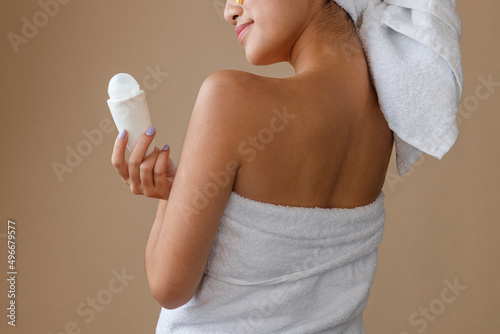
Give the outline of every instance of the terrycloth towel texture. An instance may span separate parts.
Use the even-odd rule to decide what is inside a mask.
[[[335,0],[351,17],[359,29],[358,33],[366,55],[373,82],[378,94],[380,106],[390,127],[394,131],[398,172],[402,175],[407,172],[419,157],[425,153],[440,159],[452,148],[458,136],[457,113],[463,90],[463,78],[459,40],[461,36],[461,21],[456,9],[456,0]]]
[[[157,334],[188,334],[210,333],[219,334],[266,333],[283,334],[328,333],[365,334],[362,313],[366,305],[376,269],[377,251],[383,236],[385,218],[384,193],[380,193],[375,201],[367,205],[350,209],[290,207],[261,202],[246,198],[232,192],[224,212],[203,277],[193,298],[186,304],[175,310],[161,309],[156,329]]]

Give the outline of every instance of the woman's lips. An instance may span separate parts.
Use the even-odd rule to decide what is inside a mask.
[[[241,44],[241,41],[244,36],[246,32],[249,28],[252,23],[253,25],[253,22],[249,23],[243,24],[239,26],[235,29],[238,36],[238,40]]]

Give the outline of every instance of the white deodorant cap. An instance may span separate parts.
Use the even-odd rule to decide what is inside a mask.
[[[152,125],[150,114],[146,99],[145,92],[141,90],[138,83],[131,75],[124,73],[119,73],[112,77],[109,83],[108,92],[110,98],[107,102],[112,116],[119,133],[125,128],[129,134],[128,138],[127,147],[131,153],[140,136],[146,132]],[[149,156],[154,150],[154,139],[148,148],[145,157]]]
[[[108,90],[108,94],[111,100],[122,100],[127,99],[133,97],[137,95],[141,92],[140,87],[136,80],[130,75],[125,73],[119,73],[112,77],[109,83]]]

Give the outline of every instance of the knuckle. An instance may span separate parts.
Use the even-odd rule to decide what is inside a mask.
[[[145,173],[149,172],[151,168],[147,164],[143,163],[144,164],[141,164],[139,168],[140,168],[140,172]]]
[[[116,168],[117,168],[121,165],[120,164],[113,156],[111,159],[111,164]]]
[[[140,188],[135,185],[131,185],[131,192],[136,195],[138,195],[142,194],[142,191],[141,193]]]
[[[136,160],[130,160],[129,162],[129,166],[133,168],[137,168],[139,166],[139,162]]]

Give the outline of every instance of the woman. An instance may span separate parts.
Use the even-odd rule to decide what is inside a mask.
[[[201,86],[188,127],[177,168],[169,157],[169,145],[144,159],[144,155],[155,134],[154,127],[140,138],[127,163],[125,159],[126,133],[121,133],[115,142],[112,163],[133,193],[161,199],[146,248],[145,261],[148,282],[152,295],[163,306],[156,333],[348,333],[365,333],[361,318],[375,270],[376,250],[380,241],[384,218],[382,190],[393,145],[393,134],[381,110],[360,39],[351,15],[332,0],[246,0],[243,5],[227,0],[224,14],[226,21],[234,26],[249,62],[254,65],[266,65],[286,61],[294,67],[295,76],[283,79],[269,78],[232,70],[219,71],[209,76]],[[327,235],[331,244],[318,246],[314,251],[328,250],[329,256],[318,255],[311,265],[299,262],[321,242],[320,233]],[[301,233],[275,236],[281,232],[278,227],[294,229]],[[333,258],[338,259],[335,266],[317,271]],[[260,234],[251,228],[262,224],[262,230],[276,228]],[[341,228],[350,233],[333,237]],[[330,278],[320,278],[325,271],[332,271]],[[371,218],[378,231],[369,231]],[[357,241],[353,239],[357,232],[365,235]],[[354,257],[340,260],[339,253]],[[315,291],[316,295],[307,297],[308,291]],[[368,239],[373,240],[370,247],[365,246]],[[273,272],[279,265],[287,268]],[[245,319],[246,311],[254,318]],[[278,220],[287,217],[282,226]],[[248,253],[254,251],[253,259]]]

